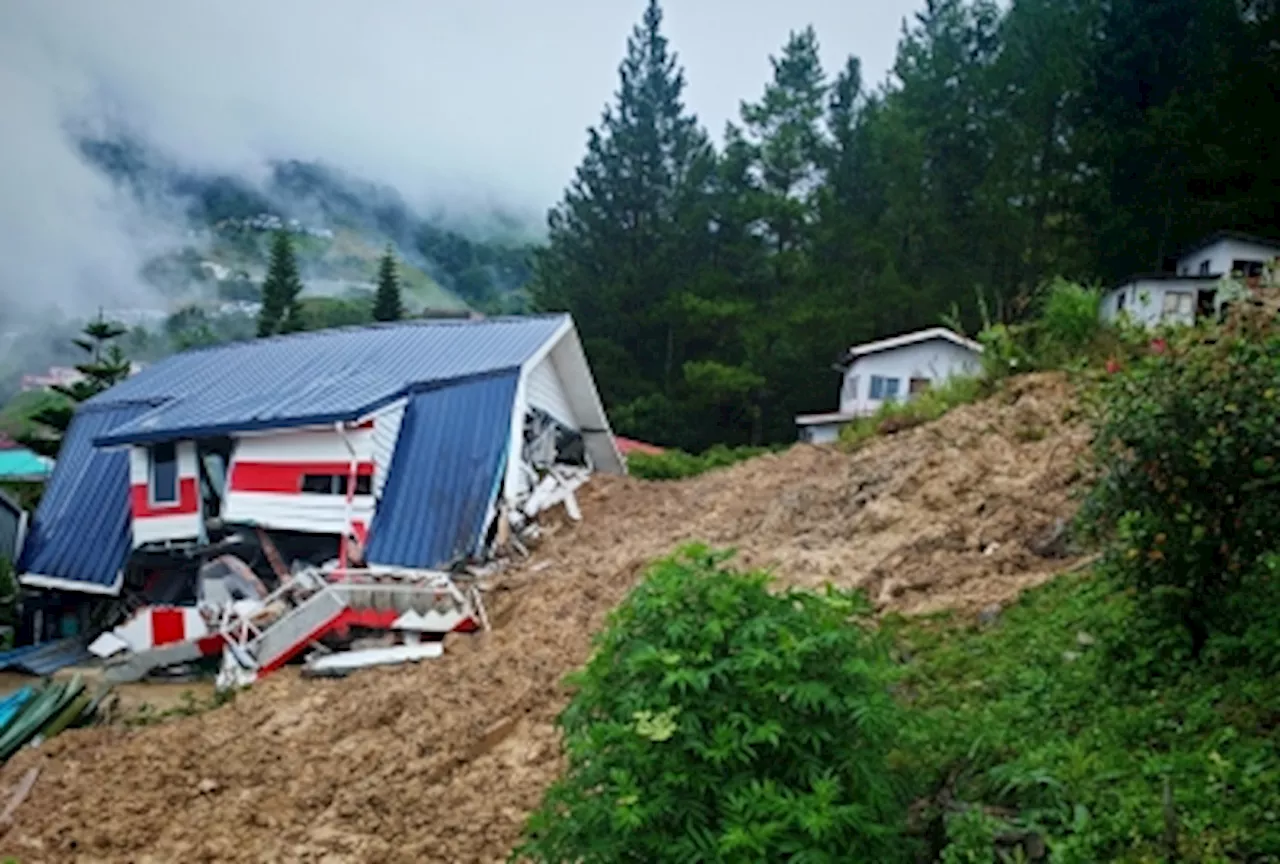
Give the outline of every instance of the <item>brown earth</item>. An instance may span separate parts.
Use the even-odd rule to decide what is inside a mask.
[[[270,677],[222,708],[144,729],[109,727],[64,734],[41,748],[20,753],[0,774],[0,805],[27,769],[38,764],[43,772],[0,843],[0,851],[24,862],[153,862],[495,862],[503,860],[518,836],[524,818],[563,765],[553,720],[568,698],[560,678],[588,658],[591,635],[651,562],[690,539],[739,548],[739,565],[773,568],[787,584],[864,586],[883,608],[919,614],[952,607],[969,613],[1010,599],[1072,564],[1058,537],[1062,520],[1070,517],[1088,431],[1069,414],[1074,395],[1061,377],[1031,376],[1013,381],[993,400],[955,410],[940,421],[870,442],[853,455],[806,445],[678,484],[598,477],[582,491],[583,522],[554,529],[530,561],[497,577],[489,602],[495,630],[482,636],[450,638],[445,658],[413,667],[368,671],[340,681],[304,680],[289,670]]]

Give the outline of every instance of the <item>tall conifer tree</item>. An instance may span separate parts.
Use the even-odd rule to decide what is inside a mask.
[[[377,285],[374,301],[373,316],[375,320],[384,322],[400,320],[404,314],[401,298],[399,279],[392,247],[388,245],[380,262]]]
[[[280,231],[274,236],[267,275],[262,288],[262,307],[259,317],[258,336],[267,336],[295,332],[303,329],[302,312],[299,297],[303,287],[295,258],[291,240],[287,232]]]

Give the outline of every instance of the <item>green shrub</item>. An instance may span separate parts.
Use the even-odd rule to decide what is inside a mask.
[[[1109,648],[1118,640],[1127,640],[1141,616],[1142,598],[1092,574],[1066,575],[1024,594],[989,626],[978,626],[964,617],[883,621],[907,659],[900,686],[916,715],[901,751],[916,763],[919,820],[930,837],[932,860],[998,862],[1047,860],[1034,855],[1036,845],[1056,864],[1143,864],[1176,860],[1192,864],[1277,860],[1280,851],[1280,759],[1275,722],[1280,713],[1280,677],[1252,665],[1230,666],[1200,663],[1143,686],[1133,686]],[[1174,824],[1179,856],[1168,856],[1170,818]],[[1166,806],[1164,783],[1169,783],[1171,804]]]
[[[770,591],[770,576],[760,572],[740,574],[719,566],[725,558],[696,546],[658,564],[610,618],[587,668],[569,680],[578,691],[560,719],[570,766],[528,821],[525,841],[512,856],[540,862],[910,861],[903,835],[905,807],[887,760],[903,721],[889,691],[891,668],[883,638],[864,625],[869,607],[860,595],[838,592]]]
[[[1184,627],[1192,656],[1199,656],[1215,628],[1231,632],[1241,620],[1231,611],[1233,595],[1257,572],[1263,555],[1276,547],[1276,518],[1280,511],[1280,338],[1273,333],[1213,332],[1204,335],[1193,332],[1158,342],[1149,354],[1111,375],[1102,376],[1096,410],[1095,455],[1102,474],[1079,518],[1087,532],[1107,543],[1108,568],[1147,597],[1147,606]]]
[[[649,480],[674,480],[695,476],[714,469],[725,467],[771,452],[770,448],[744,446],[733,448],[722,445],[716,445],[701,454],[697,455],[678,450],[667,450],[660,454],[633,453],[627,457],[628,472],[633,476]]]
[[[1040,318],[1040,362],[1042,366],[1055,366],[1069,363],[1088,354],[1103,327],[1100,316],[1101,291],[1058,278],[1048,288]]]
[[[986,378],[957,376],[901,402],[896,401],[883,403],[875,414],[849,423],[841,431],[841,441],[848,446],[855,446],[877,435],[888,434],[936,420],[954,408],[974,402],[990,393]]]
[[[995,380],[1011,375],[1040,370],[1066,369],[1101,361],[1116,353],[1122,344],[1132,340],[1131,328],[1125,325],[1119,327],[1105,324],[1100,317],[1101,291],[1058,278],[1045,289],[1037,317],[1017,324],[990,323],[979,333],[978,340],[984,347],[983,368],[985,377]]]

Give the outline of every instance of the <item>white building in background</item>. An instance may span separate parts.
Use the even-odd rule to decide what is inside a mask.
[[[816,444],[831,443],[838,439],[840,427],[855,419],[873,414],[886,402],[909,399],[936,384],[956,376],[978,374],[983,346],[946,328],[938,327],[851,347],[836,367],[843,375],[839,411],[825,414],[801,415],[796,418],[800,440]]]
[[[1103,320],[1114,321],[1122,313],[1150,328],[1163,323],[1190,324],[1202,318],[1218,316],[1224,299],[1221,295],[1221,280],[1227,275],[1247,280],[1261,276],[1264,268],[1280,257],[1280,242],[1241,233],[1224,231],[1211,235],[1183,252],[1173,272],[1138,275],[1107,293],[1100,304]]]

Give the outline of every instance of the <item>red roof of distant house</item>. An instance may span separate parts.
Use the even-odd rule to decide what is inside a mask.
[[[7,435],[0,433],[0,450],[7,450],[21,448],[19,444]]]
[[[619,451],[625,456],[634,453],[638,453],[648,455],[659,455],[665,452],[664,448],[650,444],[618,436],[615,439]]]

